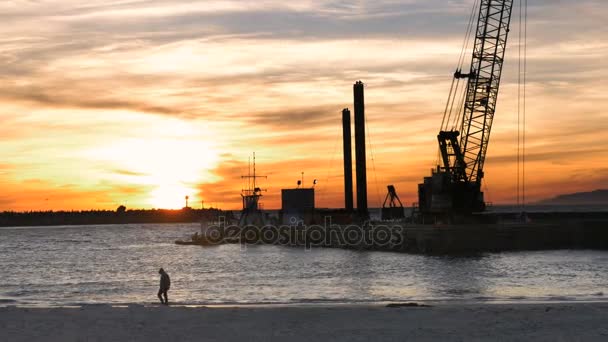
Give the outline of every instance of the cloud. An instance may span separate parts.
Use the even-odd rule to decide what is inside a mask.
[[[107,99],[108,100],[81,97],[76,94],[62,94],[55,91],[26,89],[20,89],[15,92],[15,88],[6,90],[0,97],[10,101],[22,101],[31,102],[43,107],[62,108],[101,109],[132,110],[133,111],[156,114],[180,114],[180,111],[169,107],[157,106],[150,103],[143,102],[139,103],[134,101]]]
[[[240,175],[246,172],[247,153],[256,151],[269,174],[274,192],[265,197],[270,205],[277,206],[280,186],[290,186],[301,171],[324,180],[318,190],[324,206],[340,205],[341,139],[340,114],[343,107],[352,107],[352,83],[361,78],[366,84],[370,168],[375,169],[382,194],[385,183],[394,183],[408,200],[414,200],[416,185],[435,163],[437,131],[472,4],[471,0],[346,1],[342,0],[180,1],[159,0],[69,1],[5,1],[0,3],[0,61],[4,67],[0,70],[0,147],[8,169],[0,167],[6,185],[16,189],[24,179],[41,179],[37,190],[55,189],[71,183],[69,195],[93,205],[88,197],[91,187],[104,187],[104,199],[93,203],[111,208],[132,194],[130,206],[147,206],[146,194],[156,188],[138,182],[152,171],[111,164],[95,152],[114,145],[131,139],[149,142],[124,159],[140,165],[147,148],[170,142],[180,146],[198,146],[191,158],[206,158],[206,152],[223,156],[214,180],[204,173],[194,184],[204,198],[233,207],[239,207]],[[608,147],[604,138],[607,100],[605,84],[608,28],[604,23],[608,7],[604,0],[530,2],[528,34],[528,160],[539,170],[559,170],[550,182],[538,178],[539,193],[559,188],[552,185],[581,173],[573,169],[577,163],[596,170]],[[517,11],[516,7],[496,120],[489,150],[486,178],[504,192],[499,198],[509,198],[515,149],[517,88]],[[26,208],[28,199],[10,192],[20,206]],[[188,158],[182,158],[175,169],[188,170]],[[199,149],[199,140],[213,141]],[[64,205],[81,205],[75,200]]]
[[[306,130],[322,127],[331,124],[335,124],[336,120],[336,106],[326,107],[298,108],[291,110],[252,113],[247,119],[250,123],[257,125],[271,126],[275,128],[281,128],[289,130],[297,131],[301,129]]]
[[[532,163],[535,162],[549,162],[560,161],[566,163],[578,163],[590,157],[598,156],[601,154],[606,154],[606,150],[603,148],[581,148],[579,149],[570,149],[554,150],[538,152],[526,153],[525,158],[526,162]],[[498,164],[503,163],[513,163],[517,162],[517,155],[503,155],[501,156],[489,156],[487,159],[488,163]]]
[[[78,186],[70,185],[65,185],[57,186],[43,180],[32,180],[16,183],[12,181],[8,181],[4,178],[0,178],[0,184],[4,190],[0,198],[1,210],[14,211],[22,211],[35,210],[44,211],[49,210],[82,209],[113,208],[115,203],[106,189],[100,188],[95,190],[85,189]],[[83,199],[87,200],[83,204]]]
[[[117,170],[113,170],[113,172],[120,175],[129,176],[146,176],[148,175],[144,173],[127,170],[115,169]]]

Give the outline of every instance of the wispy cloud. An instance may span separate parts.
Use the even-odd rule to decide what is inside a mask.
[[[39,207],[30,198],[71,185],[66,192],[73,202],[54,202],[68,208],[111,207],[130,198],[130,206],[151,207],[150,197],[174,197],[180,206],[183,192],[233,208],[239,205],[240,176],[250,152],[256,151],[270,174],[267,206],[278,207],[278,191],[302,171],[321,179],[322,206],[341,205],[340,110],[352,106],[352,83],[361,78],[366,84],[371,184],[384,192],[384,183],[395,183],[406,202],[415,201],[416,184],[435,163],[437,131],[473,1],[371,0],[225,1],[164,0],[24,1],[14,0],[0,2],[0,119],[0,145],[4,158],[0,181],[12,190],[2,196],[3,208]],[[530,2],[528,61],[528,159],[532,170],[552,170],[554,178],[534,178],[537,196],[557,191],[556,182],[572,183],[571,177],[581,174],[578,164],[600,173],[608,146],[602,134],[606,129],[606,87],[608,46],[605,42],[607,3],[599,0]],[[517,87],[517,12],[516,7],[498,110],[488,157],[486,181],[498,194],[493,201],[508,201],[514,183]],[[573,182],[586,189],[601,184],[602,178],[593,177],[587,182]],[[26,179],[40,179],[43,183],[29,184],[23,194],[16,190]]]

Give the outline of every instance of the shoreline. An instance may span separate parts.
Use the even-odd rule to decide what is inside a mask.
[[[278,302],[243,303],[230,302],[222,303],[173,302],[167,307],[176,308],[207,308],[211,309],[224,308],[240,308],[244,309],[253,308],[311,308],[315,307],[322,308],[332,307],[351,308],[369,307],[378,308],[388,307],[390,305],[398,305],[409,304],[414,307],[424,307],[477,306],[524,305],[564,305],[591,304],[608,305],[608,298],[602,296],[597,299],[569,299],[565,297],[556,297],[552,299],[515,299],[511,300],[505,299],[477,300],[473,299],[453,300],[440,299],[391,301],[355,301],[351,302],[331,301],[289,302],[282,303]],[[76,303],[54,304],[22,304],[14,302],[0,302],[0,310],[8,308],[25,309],[55,309],[76,308],[80,309],[101,307],[112,308],[148,308],[162,306],[159,302],[152,302],[139,303],[135,302],[99,303]]]
[[[143,305],[116,307],[105,305],[95,305],[71,308],[28,308],[8,307],[0,308],[0,340],[21,341],[127,340],[134,341],[197,340],[212,341],[250,341],[283,340],[298,341],[321,340],[349,341],[358,340],[402,340],[406,338],[417,340],[530,340],[552,341],[557,340],[572,340],[599,341],[608,339],[608,303],[546,303],[542,304],[439,304],[428,307],[389,307],[377,305],[329,305],[209,307],[167,307],[159,305]]]
[[[103,225],[165,224],[199,224],[203,221],[212,221],[220,217],[235,219],[235,213],[241,209],[229,209],[209,208],[201,209],[188,207],[180,209],[129,209],[124,211],[108,209],[72,211],[68,210],[48,211],[25,211],[21,212],[7,211],[0,211],[0,227],[4,228],[35,227],[49,227]],[[565,219],[608,220],[608,210],[605,205],[600,204],[564,205],[550,205],[534,204],[527,207],[526,213],[531,220],[542,222],[561,222]],[[509,204],[495,206],[478,216],[483,221],[490,216],[501,222],[517,221],[522,211]],[[338,208],[317,208],[320,215],[331,216],[344,209]],[[375,212],[375,220],[380,220],[380,208],[370,208],[369,210]],[[276,217],[281,209],[268,209],[264,211],[272,214]],[[411,211],[412,207],[403,207],[407,212]],[[331,222],[338,223],[340,216]],[[348,221],[344,224],[351,224],[356,223]]]

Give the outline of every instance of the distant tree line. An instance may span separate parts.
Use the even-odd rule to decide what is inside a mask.
[[[178,210],[159,209],[143,210],[129,210],[124,206],[120,205],[115,211],[105,210],[71,211],[41,211],[19,212],[10,211],[0,212],[0,226],[8,227],[15,226],[41,226],[74,225],[115,224],[142,223],[186,223],[199,222],[202,220],[213,220],[220,216],[231,216],[233,212],[225,212],[219,209],[199,209],[185,208]]]

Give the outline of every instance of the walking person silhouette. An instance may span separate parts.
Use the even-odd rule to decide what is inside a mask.
[[[171,284],[169,275],[165,272],[163,268],[159,268],[159,274],[161,275],[160,280],[160,287],[157,295],[160,300],[162,304],[168,305],[168,299],[167,292],[170,288],[170,284]],[[164,297],[164,302],[163,299],[163,295]]]

